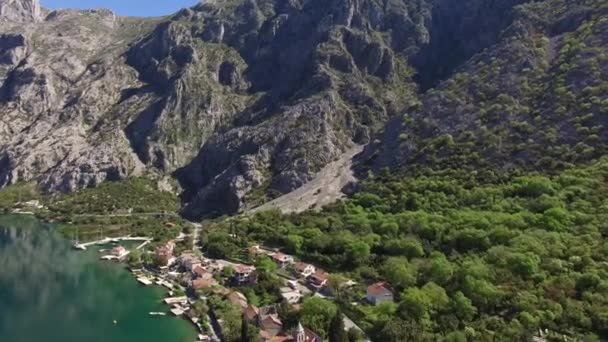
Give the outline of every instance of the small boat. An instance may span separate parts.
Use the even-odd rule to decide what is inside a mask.
[[[166,313],[164,312],[149,312],[149,315],[158,316],[166,316]]]
[[[113,320],[113,324],[117,325],[115,324],[117,324],[117,320]]]

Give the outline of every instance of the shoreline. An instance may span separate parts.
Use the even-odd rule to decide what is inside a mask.
[[[140,287],[155,287],[163,290],[163,298],[160,302],[164,304],[164,311],[160,312],[149,312],[148,315],[153,316],[167,316],[189,322],[193,328],[196,335],[194,341],[204,341],[200,336],[207,336],[207,332],[203,328],[196,318],[188,316],[187,313],[191,309],[195,299],[191,298],[186,295],[186,288],[165,276],[148,268],[143,265],[139,268],[132,267],[126,263],[125,258],[131,251],[121,256],[108,258],[109,255],[103,255],[102,251],[108,252],[111,249],[103,249],[95,252],[99,257],[99,262],[111,262],[117,264],[126,271],[130,273],[131,277],[136,281]],[[108,241],[105,243],[96,243],[94,241],[88,243],[96,246],[105,246],[115,244],[118,239],[111,239],[107,238],[100,241]],[[78,252],[88,250],[78,248],[75,243],[72,247]],[[151,241],[151,238],[146,238],[146,241]],[[142,236],[137,238],[145,239]],[[132,240],[122,240],[126,242]]]
[[[170,305],[167,307],[166,299],[171,297],[176,289],[185,292],[184,288],[159,274],[143,267],[139,269],[134,269],[125,261],[127,256],[134,250],[140,250],[153,240],[153,238],[141,236],[135,237],[126,236],[118,237],[106,237],[102,239],[79,243],[70,240],[68,236],[57,230],[56,224],[72,224],[46,220],[35,212],[27,211],[6,211],[0,213],[0,216],[10,217],[11,216],[32,218],[44,225],[49,227],[52,231],[56,231],[59,237],[69,243],[71,249],[75,252],[95,253],[95,259],[101,264],[109,262],[116,265],[120,268],[129,273],[131,278],[138,282],[139,288],[151,286],[163,290],[162,298],[159,303],[163,304],[163,313],[150,311],[146,314],[150,316],[166,316],[172,319],[177,319],[189,322],[194,336],[194,341],[200,341],[199,336],[204,332],[200,326],[185,314],[176,315],[171,312]],[[118,246],[117,244],[123,242],[143,242],[136,246],[132,246],[126,253],[116,256],[106,253],[111,252],[111,246]],[[146,284],[140,282],[137,276],[138,272],[153,280]],[[100,250],[93,250],[94,246],[100,247]],[[196,227],[195,223],[188,221],[192,226]],[[172,216],[171,214],[163,214],[163,216],[167,215]],[[139,216],[135,214],[131,216]]]

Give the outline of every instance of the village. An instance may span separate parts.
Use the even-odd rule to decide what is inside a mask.
[[[321,334],[297,321],[283,322],[285,312],[298,313],[304,298],[315,297],[330,300],[335,296],[336,286],[331,284],[331,275],[314,265],[296,260],[294,256],[283,253],[279,250],[256,245],[250,247],[246,252],[248,262],[208,258],[194,243],[182,234],[176,239],[144,249],[150,243],[150,239],[128,237],[102,240],[83,245],[75,245],[79,250],[91,245],[112,242],[113,248],[99,250],[106,253],[101,259],[127,262],[132,273],[143,286],[161,286],[166,288],[168,295],[164,300],[171,314],[191,321],[199,331],[197,341],[227,341],[236,333],[233,328],[237,321],[252,327],[259,336],[250,339],[265,342],[323,342]],[[366,296],[353,305],[377,305],[393,301],[393,291],[387,283],[379,282],[366,287]],[[251,301],[247,297],[257,297],[252,289],[269,283],[268,278],[273,280],[272,291],[280,295]],[[344,315],[344,328],[362,341],[369,341],[362,330],[350,319]],[[128,240],[144,241],[130,251],[119,243]],[[351,280],[343,280],[339,285],[343,291],[360,285]],[[150,311],[150,315],[163,316],[168,313]],[[239,338],[243,330],[237,330]]]

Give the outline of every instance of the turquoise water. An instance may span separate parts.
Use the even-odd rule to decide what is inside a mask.
[[[160,302],[165,294],[161,288],[141,287],[130,274],[120,264],[99,261],[96,251],[80,252],[72,250],[69,242],[61,238],[50,228],[27,216],[0,216],[0,341],[5,342],[98,342],[132,342],[136,341],[157,342],[169,342],[194,341],[195,333],[191,324],[183,320],[168,316],[149,316],[149,311],[167,311],[167,307]]]

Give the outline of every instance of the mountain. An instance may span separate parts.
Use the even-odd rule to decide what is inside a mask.
[[[262,188],[261,193],[290,191],[308,181],[323,165],[332,161],[355,144],[367,142],[371,134],[415,96],[415,85],[411,78],[412,70],[381,33],[414,25],[408,16],[396,16],[390,13],[406,10],[404,6],[379,9],[365,2],[362,9],[347,1],[215,1],[181,11],[172,17],[151,19],[123,18],[104,10],[88,11],[61,10],[49,12],[42,20],[15,21],[12,15],[3,18],[1,43],[3,52],[0,139],[0,184],[7,185],[22,181],[36,181],[45,192],[71,191],[141,174],[176,175],[185,190],[185,198],[193,203],[186,208],[195,216],[213,210],[232,212],[241,208],[246,194],[255,188]],[[14,8],[26,8],[26,2],[22,2]]]
[[[606,90],[602,83],[606,74],[605,1],[445,0],[222,0],[205,2],[165,18],[125,18],[104,10],[45,10],[34,0],[0,1],[0,186],[35,181],[44,192],[71,191],[140,175],[157,179],[177,178],[184,203],[184,214],[190,217],[237,212],[290,192],[311,180],[323,167],[358,145],[368,145],[360,160],[363,166],[377,170],[386,167],[407,171],[461,166],[505,170],[548,167],[591,160],[605,152]]]
[[[594,160],[608,153],[608,83],[606,77],[608,69],[608,2],[604,1],[552,1],[529,2],[514,8],[512,23],[506,27],[495,44],[474,56],[456,69],[454,75],[420,96],[420,103],[388,123],[378,140],[368,148],[365,162],[377,169],[387,167],[416,174],[457,168],[482,173],[484,177],[493,178],[526,170],[550,171]]]
[[[42,19],[43,15],[41,7],[37,0],[2,0],[0,3],[0,19],[16,22],[22,22],[39,21]]]

